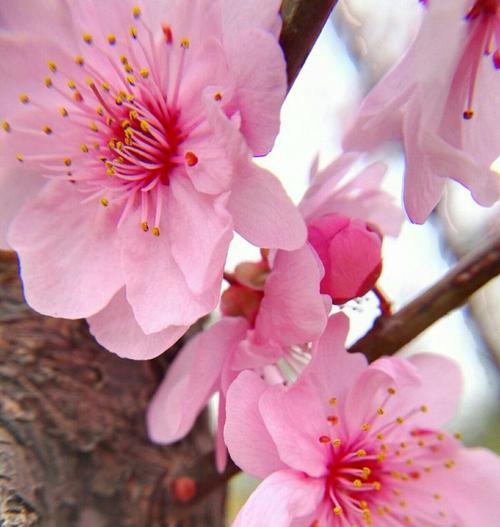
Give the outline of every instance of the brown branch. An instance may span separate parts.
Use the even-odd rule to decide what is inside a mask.
[[[287,66],[288,88],[290,89],[303,65],[331,12],[338,0],[283,0],[281,8],[281,14],[283,21],[283,26],[280,38],[280,43],[285,55]]]
[[[500,273],[500,234],[489,240],[479,248],[463,258],[438,282],[392,316],[381,316],[376,319],[372,329],[352,346],[349,351],[356,352],[361,352],[367,356],[369,360],[374,360],[380,356],[393,354],[415,338],[423,331],[448,313],[464,304],[472,294]]]

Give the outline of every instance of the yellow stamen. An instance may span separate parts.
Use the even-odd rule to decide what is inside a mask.
[[[27,104],[31,101],[30,100],[28,95],[23,93],[19,97],[20,102],[23,104]]]
[[[92,44],[93,40],[93,38],[91,34],[86,32],[87,33],[83,33],[82,37],[84,42],[89,45]]]
[[[63,107],[62,106],[59,110],[60,114],[64,117],[67,117],[69,115],[67,109]]]
[[[188,49],[190,45],[190,42],[188,38],[183,38],[180,43],[180,44],[183,49]]]
[[[340,506],[335,506],[333,510],[334,514],[339,516],[342,515],[343,510],[342,509]]]
[[[96,123],[95,122],[91,122],[91,124],[89,126],[91,130],[91,131],[96,132],[98,132],[98,127]]]
[[[72,160],[69,158],[65,158],[64,161],[65,166],[69,167],[70,166],[72,165]]]
[[[24,160],[24,155],[20,153],[18,153],[17,155],[16,153],[16,158],[19,162],[23,162]]]
[[[44,82],[46,87],[49,88],[53,86],[53,83],[51,78],[49,77],[45,77]]]
[[[103,83],[101,84],[103,85],[101,85],[104,90],[108,92],[110,91],[110,87],[109,83],[105,82]]]
[[[134,26],[132,26],[129,31],[131,37],[135,39],[137,39],[138,35],[138,31],[136,27]]]
[[[141,10],[139,6],[134,6],[132,9],[132,13],[135,19],[139,18],[141,15]]]
[[[140,121],[140,126],[142,130],[146,133],[148,133],[150,130],[149,124],[147,121],[143,120]]]
[[[153,227],[152,232],[153,235],[157,237],[161,236],[160,235],[160,231],[159,227]]]
[[[51,60],[49,60],[47,64],[48,64],[48,66],[49,70],[53,72],[54,74],[57,70],[57,66],[55,62]]]
[[[144,79],[148,78],[149,74],[149,70],[147,68],[143,68],[140,70],[140,74]]]
[[[75,90],[76,89],[76,85],[75,81],[70,79],[67,84],[68,86],[71,90]]]
[[[84,65],[84,58],[80,55],[76,55],[75,57],[75,61],[77,65],[82,66]]]
[[[147,232],[149,229],[148,223],[146,222],[142,222],[141,225],[142,230],[145,232]]]
[[[83,153],[88,153],[89,151],[89,149],[87,145],[85,144],[81,144],[81,147],[80,147]]]
[[[107,207],[109,203],[108,199],[104,197],[100,199],[100,202],[103,206]]]
[[[45,134],[50,135],[54,132],[53,131],[51,127],[47,125],[45,125],[42,129]]]
[[[136,81],[134,76],[130,75],[129,74],[126,78],[127,82],[132,86],[135,86]]]
[[[116,36],[113,34],[109,34],[107,38],[109,44],[111,45],[115,45],[116,43]]]
[[[11,127],[9,123],[7,121],[3,121],[2,126],[3,130],[8,133],[9,132],[11,131]]]

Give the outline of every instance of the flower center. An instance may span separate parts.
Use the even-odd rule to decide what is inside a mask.
[[[159,236],[164,189],[179,170],[185,170],[196,165],[199,160],[195,153],[184,148],[182,144],[200,123],[198,117],[191,121],[182,118],[179,100],[184,71],[190,44],[186,37],[175,43],[172,29],[163,23],[163,37],[159,43],[151,30],[142,19],[140,8],[134,7],[131,14],[132,23],[126,37],[120,38],[113,34],[99,40],[89,33],[83,33],[82,55],[75,56],[73,61],[59,64],[50,59],[47,63],[49,71],[43,82],[52,95],[38,102],[23,92],[19,98],[21,103],[31,108],[31,113],[22,115],[19,123],[3,121],[3,131],[17,136],[15,143],[17,149],[16,157],[19,162],[35,162],[47,177],[65,179],[75,185],[79,191],[85,194],[84,201],[96,199],[104,206],[116,205],[121,207],[120,225],[130,211],[140,208],[141,229]],[[45,140],[45,145],[31,153],[30,148],[33,137],[37,141]]]
[[[332,408],[332,414],[327,417],[331,433],[319,437],[319,442],[330,450],[330,460],[325,481],[325,500],[328,504],[332,515],[339,518],[339,524],[358,527],[377,524],[376,518],[383,517],[392,525],[410,525],[449,526],[454,518],[453,511],[447,511],[440,507],[441,496],[440,489],[433,489],[431,481],[425,486],[415,484],[436,469],[452,469],[455,463],[451,458],[457,447],[457,442],[442,433],[408,426],[413,416],[429,411],[425,405],[408,411],[406,415],[388,419],[385,409],[388,402],[396,393],[395,388],[389,388],[382,404],[366,422],[357,430],[346,432],[347,426],[337,414],[337,398],[331,398],[329,404]],[[312,525],[317,527],[323,524],[317,519]]]

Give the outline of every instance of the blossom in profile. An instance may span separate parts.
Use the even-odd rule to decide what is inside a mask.
[[[380,359],[369,366],[363,355],[346,353],[344,346],[349,321],[342,313],[330,318],[327,329],[313,350],[312,360],[296,383],[289,387],[278,385],[269,386],[254,372],[243,372],[232,384],[227,395],[227,414],[225,437],[231,457],[246,472],[264,480],[242,508],[232,527],[303,527],[390,526],[473,527],[477,525],[492,527],[498,526],[498,513],[500,458],[485,449],[464,449],[458,438],[442,431],[441,427],[452,417],[459,399],[461,376],[454,363],[437,355],[421,354],[406,360],[394,357]]]
[[[26,300],[37,311],[52,316],[89,319],[91,331],[105,347],[125,357],[140,359],[156,356],[178,339],[195,320],[211,311],[217,305],[228,246],[234,230],[258,246],[294,250],[303,244],[306,234],[304,223],[276,177],[252,163],[252,156],[268,153],[279,128],[279,112],[286,90],[285,62],[277,40],[280,29],[279,1],[219,0],[168,1],[86,0],[75,2],[56,1],[6,2],[0,8],[1,48],[0,153],[0,246],[18,251]]]
[[[222,436],[225,419],[225,395],[232,382],[241,371],[248,369],[258,372],[268,383],[283,382],[284,376],[277,362],[286,363],[288,369],[301,373],[309,352],[309,343],[319,337],[325,328],[332,301],[320,294],[319,287],[322,276],[322,267],[308,244],[295,251],[278,251],[273,255],[267,255],[264,250],[261,262],[244,262],[238,265],[234,273],[226,277],[231,285],[223,293],[221,301],[222,319],[203,332],[190,339],[173,362],[149,406],[147,420],[150,438],[155,442],[165,444],[177,441],[187,434],[213,394],[219,393],[217,444],[217,465],[220,470],[226,465],[226,449]]]
[[[311,184],[299,206],[308,227],[308,241],[319,257],[324,267],[325,272],[321,284],[321,292],[330,296],[334,304],[342,304],[350,300],[364,295],[373,288],[382,271],[382,243],[383,233],[398,236],[403,220],[402,210],[393,203],[393,198],[381,189],[381,183],[387,168],[383,163],[373,163],[362,170],[352,178],[348,178],[348,173],[359,156],[355,154],[344,154],[322,170],[318,170],[315,162],[311,172]]]
[[[374,148],[389,140],[401,141],[404,146],[406,160],[404,200],[406,210],[412,222],[423,223],[440,199],[447,178],[452,178],[469,189],[474,199],[481,205],[488,206],[496,202],[500,195],[500,176],[492,167],[500,152],[500,130],[498,126],[500,102],[500,79],[498,71],[500,64],[499,40],[500,28],[500,4],[498,0],[431,0],[424,2],[427,12],[415,41],[401,60],[371,91],[364,100],[357,116],[344,138],[344,149],[364,151]]]

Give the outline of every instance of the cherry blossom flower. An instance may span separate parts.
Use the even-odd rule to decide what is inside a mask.
[[[41,2],[4,2],[0,9],[0,34],[2,92],[0,114],[3,129],[0,144],[0,246],[18,251],[26,299],[35,310],[48,315],[70,318],[89,317],[91,331],[105,347],[123,356],[137,359],[154,357],[179,338],[191,323],[212,310],[218,302],[224,264],[233,229],[258,246],[295,250],[304,243],[306,232],[301,217],[276,178],[252,163],[250,156],[268,153],[279,128],[279,113],[286,89],[285,63],[277,39],[280,30],[279,1],[221,0],[166,1],[94,0]]]
[[[326,331],[314,348],[312,361],[292,387],[277,385],[269,386],[254,372],[243,372],[232,384],[227,395],[227,414],[225,437],[231,457],[245,471],[264,480],[241,510],[232,527],[305,527],[420,526],[495,527],[498,523],[498,512],[500,459],[488,450],[463,448],[458,439],[439,429],[454,413],[459,396],[461,379],[458,369],[450,360],[431,354],[416,355],[408,360],[393,357],[380,359],[369,366],[363,355],[346,353],[343,345],[348,329],[348,320],[342,313],[330,318]]]
[[[373,288],[382,271],[382,258],[381,249],[383,232],[396,237],[399,233],[403,219],[402,210],[393,203],[392,197],[381,189],[380,185],[387,168],[384,163],[372,163],[350,180],[346,176],[359,156],[355,154],[344,154],[320,172],[314,163],[311,173],[311,185],[299,205],[308,227],[308,241],[317,253],[325,269],[325,274],[321,283],[321,292],[330,296],[335,304],[342,304],[352,299],[363,295]]]
[[[440,199],[447,178],[452,178],[470,190],[473,197],[480,205],[489,206],[498,200],[500,193],[500,176],[493,169],[492,165],[500,153],[500,130],[498,126],[500,102],[500,79],[497,71],[499,66],[500,4],[498,0],[432,0],[426,2],[427,12],[416,40],[399,63],[375,86],[362,103],[358,116],[344,138],[343,144],[345,149],[365,151],[376,147],[389,140],[403,141],[406,158],[404,201],[406,210],[412,222],[423,223]]]
[[[278,251],[270,263],[265,252],[262,261],[257,263],[244,262],[237,267],[234,274],[227,277],[231,284],[222,296],[221,307],[223,318],[205,331],[190,339],[173,363],[150,404],[147,421],[150,439],[163,444],[175,442],[185,436],[193,425],[197,416],[214,393],[219,392],[217,451],[217,465],[220,470],[226,465],[226,449],[222,436],[225,419],[225,395],[231,383],[242,370],[249,369],[257,371],[270,383],[283,382],[283,376],[276,364],[280,360],[299,373],[304,368],[304,359],[308,352],[308,343],[319,338],[325,327],[331,302],[318,291],[323,269],[308,244],[296,251]]]

